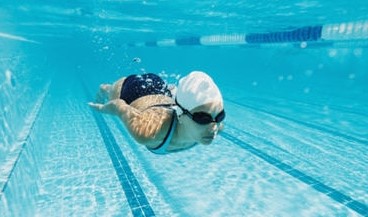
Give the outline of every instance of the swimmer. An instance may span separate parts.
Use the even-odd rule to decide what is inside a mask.
[[[101,84],[95,103],[90,102],[89,105],[97,111],[118,116],[135,140],[139,143],[145,145],[147,149],[156,154],[165,154],[179,151],[191,148],[198,144],[209,145],[223,128],[223,122],[225,114],[222,95],[219,89],[210,76],[203,72],[198,71],[194,71],[179,80],[178,86],[169,88],[167,84],[157,75],[151,73],[139,75],[132,75],[120,79],[113,84]]]

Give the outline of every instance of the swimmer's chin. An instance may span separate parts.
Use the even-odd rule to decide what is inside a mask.
[[[213,142],[214,138],[215,137],[203,137],[200,142],[201,144],[205,145],[209,145]]]

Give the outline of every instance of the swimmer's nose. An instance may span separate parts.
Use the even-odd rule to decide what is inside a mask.
[[[218,123],[214,122],[210,123],[210,124],[209,128],[210,132],[215,132],[213,133],[217,134],[219,128]]]

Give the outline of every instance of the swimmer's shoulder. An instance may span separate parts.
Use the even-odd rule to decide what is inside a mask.
[[[161,144],[166,136],[170,129],[171,123],[174,117],[174,113],[172,109],[161,107],[150,107],[141,112],[141,117],[140,117],[142,125],[140,127],[142,131],[151,132],[146,134],[148,136],[145,141],[145,145],[150,148],[155,148]]]
[[[167,109],[169,107],[167,106],[159,106],[162,105],[168,104],[167,105],[173,104],[176,102],[171,97],[163,95],[157,94],[153,95],[149,95],[141,97],[133,101],[130,105],[131,106],[139,110],[143,111],[150,108],[155,107],[163,109]]]

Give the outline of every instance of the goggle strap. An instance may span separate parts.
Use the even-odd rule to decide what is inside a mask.
[[[177,116],[179,116],[183,114],[184,113],[180,106],[177,105],[172,107],[176,112]]]

